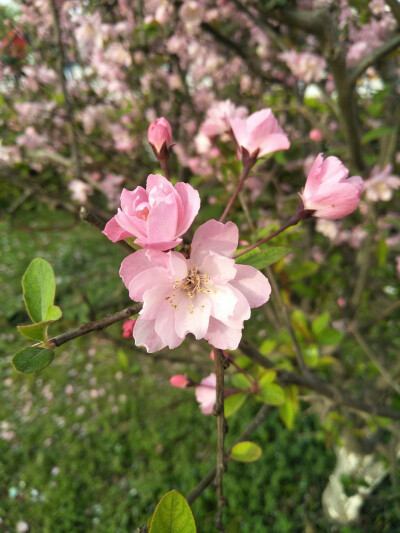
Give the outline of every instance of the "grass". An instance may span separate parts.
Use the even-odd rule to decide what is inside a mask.
[[[129,341],[121,341],[121,324],[114,325],[104,334],[79,338],[59,349],[52,365],[38,375],[18,375],[10,364],[10,355],[27,343],[16,334],[15,325],[28,322],[21,295],[20,279],[33,256],[44,257],[54,266],[57,280],[56,304],[63,309],[64,317],[52,330],[54,334],[78,326],[82,321],[125,307],[130,302],[118,274],[122,253],[103,236],[64,213],[47,211],[40,208],[33,213],[21,213],[16,219],[0,222],[0,243],[4,252],[0,275],[2,291],[0,349],[6,355],[0,359],[1,386],[0,394],[0,530],[14,532],[18,521],[28,522],[31,533],[103,532],[128,533],[147,521],[160,497],[173,487],[187,495],[215,463],[215,420],[200,413],[191,390],[174,390],[167,381],[172,374],[185,371],[183,365],[140,354]],[[326,449],[324,434],[315,417],[304,412],[291,432],[284,428],[275,411],[252,437],[263,449],[262,459],[252,464],[230,463],[225,483],[225,492],[229,501],[226,511],[227,532],[327,532],[392,531],[381,527],[398,518],[392,507],[378,512],[373,529],[353,527],[337,528],[326,523],[322,513],[321,495],[334,464],[334,452]],[[209,488],[192,506],[199,532],[214,532],[215,493]],[[213,371],[206,344],[198,343],[190,354],[197,367],[186,366],[186,371],[196,379]],[[249,399],[238,416],[231,419],[228,446],[245,427],[261,406]],[[179,355],[192,348],[185,343]]]

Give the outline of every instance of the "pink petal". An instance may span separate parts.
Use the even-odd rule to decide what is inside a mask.
[[[169,348],[172,349],[180,345],[183,341],[183,337],[178,336],[177,332],[175,330],[175,317],[176,313],[173,307],[167,302],[161,303],[159,312],[157,318],[155,322],[155,328],[156,332],[162,339]]]
[[[217,286],[210,296],[210,300],[212,305],[211,310],[211,316],[219,320],[225,321],[229,322],[230,317],[232,317],[235,307],[238,301],[238,299],[234,292],[228,284],[224,286]]]
[[[290,148],[290,142],[287,136],[283,133],[277,133],[271,134],[266,138],[264,140],[260,145],[260,150],[258,154],[259,158],[271,153],[275,152],[279,150],[284,150]]]
[[[237,348],[241,339],[242,335],[242,329],[235,329],[227,326],[221,322],[216,319],[211,317],[210,319],[209,326],[205,339],[213,346],[220,349],[225,350],[233,350]]]
[[[137,302],[143,301],[144,293],[155,286],[164,286],[171,283],[170,292],[172,289],[172,284],[169,279],[167,271],[160,267],[156,267],[143,271],[132,279],[128,286],[129,292],[129,297],[133,300]]]
[[[238,240],[238,228],[233,222],[221,223],[214,220],[209,220],[198,228],[193,237],[191,248],[191,260],[192,264],[200,265],[205,257],[212,251],[227,257],[232,257],[237,248]]]
[[[174,302],[177,306],[177,310],[175,314],[175,331],[179,337],[185,337],[187,333],[192,333],[198,340],[204,337],[207,331],[210,317],[211,302],[208,296],[202,293],[197,294],[191,298],[183,291],[177,292]]]
[[[145,270],[160,266],[167,268],[168,262],[168,256],[160,251],[144,250],[140,250],[128,256],[122,261],[119,273],[127,288],[133,279]]]
[[[253,267],[246,265],[236,265],[237,271],[236,278],[229,283],[241,292],[247,300],[251,308],[258,307],[264,304],[270,298],[271,288],[268,279],[263,274]]]
[[[216,374],[211,374],[202,380],[199,386],[197,386],[195,391],[196,399],[200,405],[201,412],[204,414],[211,414],[216,400]]]
[[[236,277],[236,266],[234,260],[224,256],[217,254],[214,252],[210,252],[199,266],[199,271],[203,274],[207,274],[211,279],[213,284],[219,285],[224,284],[228,281]]]
[[[134,328],[133,333],[133,337],[137,346],[144,346],[148,353],[153,353],[163,348],[167,345],[155,331],[155,321],[149,320],[144,320],[139,316]]]
[[[155,320],[159,313],[160,308],[160,304],[164,302],[168,296],[171,296],[173,290],[171,284],[160,284],[153,287],[147,290],[144,296],[144,301],[142,309],[140,315],[143,319],[148,320]]]
[[[116,242],[121,240],[132,236],[132,234],[120,226],[117,221],[115,215],[106,225],[103,232],[112,242]]]
[[[321,186],[318,192],[308,205],[311,205],[310,209],[316,209],[314,216],[331,219],[339,219],[349,214],[355,210],[359,204],[360,200],[359,187],[345,182],[337,184],[334,188],[328,183]]]
[[[177,227],[177,235],[181,235],[187,231],[191,225],[200,208],[200,197],[198,192],[190,185],[182,182],[178,182],[175,186],[176,191],[180,197],[182,203],[183,211],[183,216],[179,216]]]
[[[174,195],[171,193],[156,205],[153,206],[149,213],[147,220],[147,245],[158,243],[168,242],[175,239],[176,233],[176,229],[178,217],[177,207]]]
[[[321,152],[316,158],[312,166],[308,175],[304,189],[302,195],[305,201],[310,197],[317,191],[319,186],[320,186],[321,182],[320,170],[323,162],[323,155]]]
[[[245,146],[246,148],[248,137],[247,126],[246,121],[239,118],[230,118],[230,124],[236,140],[239,146]]]

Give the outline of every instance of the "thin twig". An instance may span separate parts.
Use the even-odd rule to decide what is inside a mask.
[[[103,231],[106,224],[105,220],[97,214],[90,210],[84,206],[81,206],[79,214],[81,219],[85,221],[97,229]],[[122,248],[125,252],[132,253],[137,250],[127,242],[123,240],[115,242],[115,244]]]
[[[221,349],[214,349],[215,359],[216,385],[216,401],[213,412],[217,418],[217,426],[218,436],[217,453],[216,476],[217,504],[217,513],[215,523],[217,530],[222,532],[224,531],[223,520],[223,510],[225,503],[223,492],[223,475],[225,471],[225,453],[224,449],[225,435],[224,393],[224,362],[225,358]]]
[[[264,404],[260,409],[257,414],[243,433],[239,437],[235,442],[233,446],[228,450],[228,457],[234,445],[240,442],[248,440],[250,436],[262,423],[271,409],[271,406]],[[213,481],[215,479],[216,471],[216,467],[214,467],[200,482],[188,495],[186,499],[190,505],[196,500]]]
[[[243,164],[243,169],[236,188],[225,209],[219,220],[221,222],[223,222],[230,210],[235,200],[243,186],[244,183],[251,169],[255,162],[255,158],[249,158],[248,162]]]
[[[55,35],[57,43],[59,61],[58,64],[58,73],[64,99],[64,103],[67,119],[70,129],[72,155],[74,162],[74,174],[77,179],[81,179],[82,169],[81,159],[78,136],[74,118],[74,113],[72,103],[69,97],[65,75],[65,70],[67,65],[63,43],[59,16],[55,0],[49,0],[49,4],[52,17]]]
[[[368,345],[364,338],[361,334],[356,328],[357,327],[352,327],[350,331],[353,335],[359,345],[371,361],[377,368],[385,380],[393,389],[397,394],[400,394],[400,388],[393,380],[389,373],[372,351]]]
[[[301,375],[276,368],[278,375],[278,381],[283,385],[291,384],[301,386],[315,391],[339,405],[358,411],[395,420],[400,420],[400,411],[395,410],[388,407],[374,404],[370,404],[358,399],[350,396],[339,388],[323,381],[311,375]],[[267,369],[271,369],[271,361],[261,354],[256,348],[252,346],[248,350],[248,343],[242,344],[241,342],[240,348],[245,355],[259,365]]]
[[[114,314],[105,316],[97,320],[85,323],[80,327],[64,333],[50,339],[49,345],[55,348],[69,341],[92,332],[106,329],[106,328],[115,323],[122,321],[139,312],[142,306],[141,304],[136,304],[119,311]]]

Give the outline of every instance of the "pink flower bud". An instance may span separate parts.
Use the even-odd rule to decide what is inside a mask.
[[[172,140],[172,131],[171,126],[167,120],[163,116],[153,121],[150,125],[148,129],[148,141],[152,148],[157,159],[167,160],[169,156],[169,152]]]
[[[353,212],[357,207],[360,201],[360,196],[364,189],[364,184],[362,178],[358,176],[348,178],[349,171],[338,158],[331,156],[323,160],[323,155],[322,153],[317,156],[308,175],[304,189],[300,194],[304,210],[309,212],[312,216],[330,219],[339,219]]]
[[[175,375],[170,378],[170,384],[174,386],[174,387],[183,388],[187,387],[188,386],[190,382],[186,376],[182,375]]]
[[[137,319],[135,318],[136,319],[131,319],[124,322],[122,327],[123,329],[123,333],[122,337],[125,338],[132,338],[133,336],[133,330]]]
[[[317,142],[322,141],[323,137],[322,132],[318,129],[313,129],[309,132],[309,136],[310,140]]]

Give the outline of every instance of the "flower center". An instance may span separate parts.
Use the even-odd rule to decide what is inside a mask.
[[[182,288],[190,298],[193,298],[195,294],[200,292],[207,293],[211,292],[207,285],[210,281],[210,277],[205,273],[203,274],[198,271],[196,266],[191,266],[188,276],[183,280],[175,284],[174,288]]]

